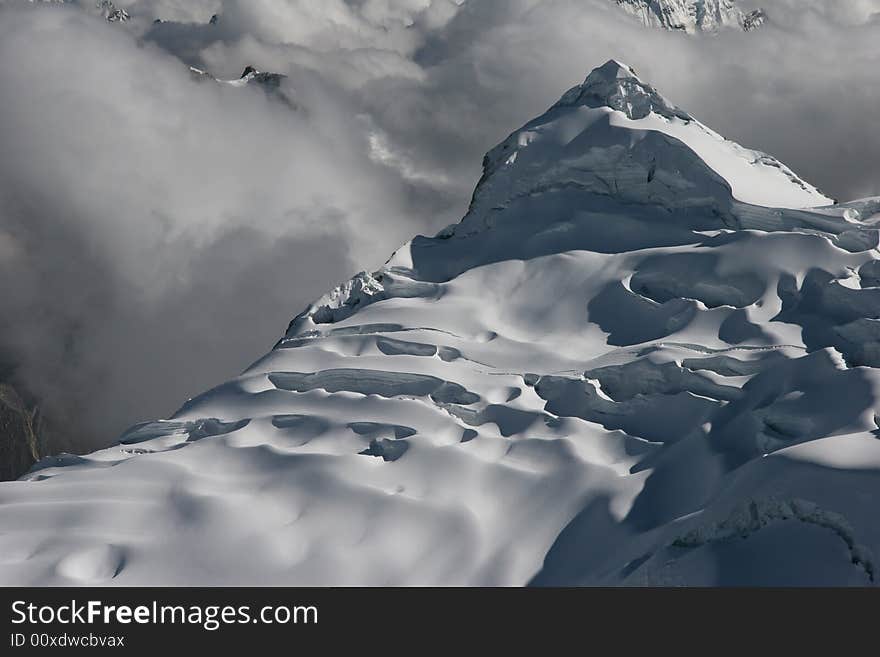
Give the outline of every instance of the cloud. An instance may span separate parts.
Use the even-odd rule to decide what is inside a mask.
[[[419,223],[411,218],[412,197],[397,171],[370,158],[369,140],[354,109],[314,75],[301,75],[286,93],[306,95],[296,112],[256,88],[238,88],[195,80],[182,63],[150,45],[138,45],[128,33],[71,9],[52,7],[35,10],[4,9],[0,23],[0,57],[15,64],[0,71],[0,144],[0,296],[5,306],[0,331],[0,350],[18,362],[17,377],[77,439],[93,445],[106,441],[135,420],[171,413],[187,397],[238,372],[275,341],[292,315],[327,288],[362,267],[377,266],[387,255],[389,243],[401,243]]]
[[[839,26],[850,26],[861,25],[877,17],[880,13],[880,0],[848,0],[844,2],[824,2],[820,0],[767,0],[762,3],[778,25],[795,26],[817,22]]]
[[[412,234],[434,231],[463,215],[485,152],[612,56],[629,63],[671,99],[729,138],[774,154],[825,191],[841,199],[880,194],[880,134],[870,120],[879,99],[878,1],[765,0],[771,23],[757,32],[688,36],[645,28],[604,0],[118,0],[132,15],[131,23],[110,25],[74,8],[14,2],[0,11],[0,144],[0,293],[5,309],[0,325],[0,361],[13,363],[18,380],[39,397],[81,446],[107,442],[132,421],[170,414],[185,398],[233,375],[271,346],[291,317],[322,292],[360,269],[374,267]],[[238,88],[193,79],[189,64],[222,78],[237,78],[246,64],[287,75],[281,90],[297,110],[254,87]]]
[[[430,166],[472,172],[473,164],[487,148],[552,103],[566,88],[581,81],[592,67],[613,56],[632,65],[666,95],[728,138],[771,153],[831,194],[841,199],[880,194],[880,133],[871,129],[869,117],[879,98],[880,51],[876,47],[880,21],[851,25],[867,12],[832,14],[825,2],[766,3],[772,22],[758,32],[691,36],[642,28],[605,0],[560,0],[499,2],[487,1],[466,4],[441,35],[433,35],[415,59],[425,62],[425,81],[381,79],[364,86],[362,95],[384,129],[397,138],[399,147],[418,153]]]

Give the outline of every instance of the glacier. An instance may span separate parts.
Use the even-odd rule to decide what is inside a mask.
[[[660,94],[625,64],[609,61],[488,153],[466,217],[432,237],[417,236],[397,250],[379,271],[361,273],[302,310],[273,349],[239,376],[187,401],[173,417],[132,427],[113,447],[88,455],[45,458],[18,482],[0,483],[0,583],[7,585],[358,585],[574,586],[875,585],[880,532],[873,507],[880,491],[880,252],[880,198],[837,203],[773,157],[726,140]]]

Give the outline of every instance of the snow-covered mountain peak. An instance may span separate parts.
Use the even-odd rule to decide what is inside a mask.
[[[875,501],[880,494],[880,265],[880,198],[818,208],[831,202],[776,160],[727,141],[658,96],[625,65],[611,62],[592,73],[576,92],[515,132],[490,154],[470,212],[454,231],[410,240],[378,273],[360,273],[298,314],[281,341],[242,375],[188,401],[172,418],[135,426],[113,447],[84,457],[63,456],[42,461],[21,481],[0,486],[0,584],[551,585],[875,584],[880,546]]]
[[[476,189],[466,218],[443,234],[466,234],[493,226],[501,215],[508,224],[515,213],[504,211],[537,195],[575,195],[586,208],[595,203],[597,197],[621,203],[656,206],[668,212],[685,210],[703,230],[742,226],[749,205],[789,209],[833,205],[831,200],[771,156],[728,141],[662,96],[655,88],[640,79],[631,67],[613,60],[590,72],[585,81],[569,90],[549,110],[510,135],[484,157],[483,176]]]
[[[641,80],[632,68],[615,60],[610,60],[603,65],[593,70],[581,85],[572,88],[556,103],[555,108],[582,106],[594,108],[607,107],[624,113],[630,119],[642,119],[652,112],[668,118],[678,118],[686,121],[693,118],[659,94],[655,88]]]

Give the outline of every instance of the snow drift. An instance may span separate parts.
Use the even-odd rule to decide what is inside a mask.
[[[115,447],[83,457],[64,456],[40,462],[22,481],[0,484],[0,582],[5,584],[578,585],[870,585],[875,583],[880,534],[873,503],[880,491],[880,444],[875,416],[880,400],[880,282],[877,255],[880,199],[836,204],[773,157],[726,141],[639,79],[630,67],[612,61],[597,69],[548,110],[489,152],[467,216],[432,238],[418,236],[398,250],[380,271],[358,275],[298,314],[277,346],[240,376],[186,402],[173,418],[132,427]]]

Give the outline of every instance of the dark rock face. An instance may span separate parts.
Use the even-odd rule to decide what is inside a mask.
[[[282,74],[260,71],[252,66],[247,66],[241,75],[240,79],[259,84],[268,90],[277,90],[286,76]]]
[[[37,408],[29,409],[16,390],[9,384],[0,384],[0,480],[13,480],[25,474],[40,457],[39,425],[41,424]]]

